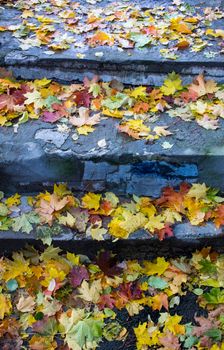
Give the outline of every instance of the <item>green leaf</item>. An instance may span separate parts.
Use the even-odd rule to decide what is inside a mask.
[[[37,229],[37,238],[39,239],[45,244],[49,246],[51,245],[52,241],[52,236],[57,235],[61,233],[61,227],[59,226],[54,226],[50,227],[44,226],[39,226]]]
[[[0,216],[7,216],[9,212],[8,208],[4,203],[0,203]]]
[[[122,330],[122,326],[116,321],[113,322],[109,323],[105,326],[105,327],[103,331],[103,335],[107,341],[112,341],[117,339]]]
[[[101,92],[101,88],[99,84],[95,83],[91,84],[89,88],[89,92],[92,93],[93,97],[95,98],[99,96]]]
[[[28,121],[29,117],[29,116],[28,112],[25,112],[21,115],[23,116],[19,118],[18,124],[22,124]]]
[[[202,295],[203,293],[203,289],[199,288],[195,288],[193,291],[194,294],[198,296]]]
[[[223,304],[224,302],[224,290],[222,290],[219,288],[212,288],[210,291],[210,292],[204,294],[204,298],[205,298],[208,304]]]
[[[217,272],[217,269],[215,265],[210,261],[206,259],[201,259],[203,260],[199,261],[199,264],[202,266],[200,270],[202,273],[209,274],[213,274]]]
[[[28,234],[32,231],[33,227],[32,224],[38,224],[40,223],[40,219],[38,215],[37,214],[33,212],[30,212],[26,214],[25,213],[18,217],[13,219],[12,229],[16,232],[20,231],[24,232]]]
[[[9,227],[10,229],[12,223],[12,219],[7,217],[2,217],[4,218],[0,218],[0,231],[5,231],[9,230]]]
[[[148,282],[149,286],[150,286],[157,289],[164,289],[168,287],[168,283],[166,281],[159,277],[153,276],[151,276],[148,280]]]
[[[57,104],[61,104],[61,102],[57,97],[53,96],[49,96],[45,99],[44,104],[49,110],[51,108],[52,104],[57,103]]]
[[[143,47],[147,45],[151,42],[150,36],[144,34],[134,33],[130,33],[130,37],[135,43],[137,48],[139,48]]]
[[[186,339],[184,343],[184,347],[188,349],[195,345],[196,343],[197,345],[198,339],[198,338],[194,336],[190,336],[187,338]]]
[[[131,106],[132,102],[132,99],[130,98],[125,94],[121,93],[118,93],[114,96],[113,96],[110,98],[105,99],[102,104],[105,108],[106,107],[111,110],[117,109],[125,105],[127,105]]]
[[[210,329],[204,334],[211,338],[215,340],[216,341],[221,341],[222,337],[222,331],[219,329],[213,328],[215,329]]]
[[[88,318],[88,319],[81,320],[75,325],[74,330],[74,331],[76,335],[76,340],[80,347],[83,348],[85,344],[90,343],[97,342],[101,339],[103,332],[104,322],[101,320],[96,320],[92,318]]]
[[[15,291],[18,287],[18,283],[16,279],[10,279],[6,284],[7,290],[11,292]]]

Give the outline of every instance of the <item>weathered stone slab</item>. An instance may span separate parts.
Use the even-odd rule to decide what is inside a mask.
[[[12,128],[1,128],[0,137],[0,167],[1,187],[5,192],[24,191],[32,192],[41,188],[42,184],[49,185],[59,181],[64,181],[73,184],[77,189],[95,191],[111,190],[121,194],[128,193],[136,193],[140,195],[158,196],[162,187],[169,185],[176,186],[182,181],[206,183],[208,186],[217,187],[224,191],[224,164],[223,160],[224,154],[223,133],[224,121],[220,121],[220,129],[214,130],[205,130],[193,122],[186,122],[163,115],[160,120],[152,125],[169,125],[169,130],[175,134],[159,140],[152,144],[142,140],[134,140],[118,132],[116,128],[118,121],[111,118],[104,120],[96,127],[95,131],[87,136],[81,136],[75,142],[70,135],[61,134],[54,125],[37,121],[32,121],[20,126],[16,134]],[[172,147],[168,149],[163,148],[163,141],[168,141]]]

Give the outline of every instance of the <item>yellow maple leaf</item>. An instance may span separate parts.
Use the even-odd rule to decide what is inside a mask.
[[[9,297],[8,297],[5,295],[1,293],[0,296],[0,320],[3,320],[6,314],[10,314],[12,307],[11,301],[10,301]]]
[[[162,257],[158,257],[156,260],[156,262],[144,261],[144,273],[149,276],[157,274],[160,276],[161,275],[168,269],[169,265],[169,263]]]
[[[181,222],[182,220],[182,216],[176,211],[169,208],[166,208],[163,213],[162,215],[164,219],[164,221],[169,223],[174,224],[176,222]]]
[[[76,129],[79,135],[85,135],[85,136],[94,131],[96,129],[94,128],[93,127],[88,125],[84,125],[84,126],[79,127]]]
[[[74,265],[78,265],[79,264],[80,258],[79,256],[74,254],[74,253],[67,252],[66,258]]]
[[[104,240],[104,239],[103,235],[107,233],[107,229],[99,227],[93,228],[95,227],[89,227],[87,230],[87,234],[90,234],[91,236],[94,240],[98,240],[99,241]]]
[[[174,94],[175,92],[180,90],[184,87],[182,87],[182,82],[180,76],[174,72],[173,72],[169,74],[168,75],[167,79],[165,79],[163,84],[160,88],[164,95],[166,95],[166,96]]]
[[[109,116],[115,118],[123,118],[124,112],[124,111],[115,110],[103,109],[102,112],[103,115]]]
[[[181,334],[181,335],[185,334],[185,326],[180,324],[181,319],[182,321],[182,316],[176,315],[173,316],[169,315],[165,322],[164,329],[164,331],[169,331],[175,335],[177,335]]]
[[[119,207],[115,212],[115,216],[108,225],[109,231],[110,234],[115,237],[120,238],[128,238],[129,235],[139,229],[144,227],[144,226],[147,221],[146,217],[141,213],[138,213],[134,214],[130,211],[126,209]]]
[[[91,283],[84,280],[78,290],[79,290],[79,297],[89,302],[97,303],[100,297],[100,292],[102,291],[102,287],[101,280],[99,279],[92,282]]]
[[[62,184],[62,183],[60,184],[54,184],[54,193],[60,197],[62,197],[66,195],[71,194],[71,191],[68,189],[67,184]]]
[[[140,97],[145,97],[146,95],[146,87],[142,86],[140,86],[131,91],[130,96],[136,98],[136,99]]]
[[[73,228],[75,227],[76,219],[77,218],[74,218],[68,211],[67,214],[64,216],[59,216],[58,219],[59,223],[63,225],[68,227]]]
[[[27,275],[31,274],[31,271],[29,267],[29,261],[24,259],[22,253],[13,253],[13,260],[7,260],[6,263],[5,267],[5,271],[3,274],[3,278],[6,282],[10,280],[10,279],[14,279],[21,276],[25,274]]]
[[[186,197],[184,200],[184,206],[186,207],[187,211],[187,213],[186,214],[189,220],[192,225],[196,226],[203,222],[205,217],[205,213],[204,206],[203,202],[195,200],[195,199],[190,197]]]
[[[205,183],[201,184],[193,184],[186,196],[196,198],[196,200],[205,199],[206,197],[207,192],[209,188],[207,187],[206,187]]]
[[[44,87],[50,84],[51,80],[47,79],[48,78],[44,78],[40,80],[35,80],[34,83],[34,85],[38,88]]]
[[[151,216],[147,222],[144,227],[146,229],[151,233],[154,233],[156,229],[159,230],[164,228],[165,226],[164,217],[161,215],[154,216],[156,215],[152,216]]]
[[[7,118],[1,115],[0,118],[0,126],[4,126],[6,124],[7,120]]]
[[[87,209],[91,209],[98,210],[100,206],[101,194],[97,194],[89,192],[84,196],[82,198],[82,203],[83,207]]]
[[[6,199],[5,203],[9,208],[15,205],[16,206],[20,205],[21,201],[20,199],[21,197],[17,192],[16,194]]]
[[[178,33],[187,34],[191,34],[192,32],[189,26],[185,23],[184,24],[183,18],[179,17],[175,18],[173,18],[170,20],[171,26],[170,24],[170,28],[178,32]]]
[[[134,328],[134,330],[137,340],[137,350],[141,350],[145,348],[147,346],[153,346],[159,344],[159,339],[158,339],[161,334],[159,330],[157,330],[153,326],[151,332],[150,330],[147,326],[147,322],[142,323],[144,324],[139,324],[138,327]]]

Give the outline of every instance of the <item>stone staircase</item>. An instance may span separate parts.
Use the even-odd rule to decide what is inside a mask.
[[[19,127],[17,132],[12,128],[2,127],[0,131],[0,166],[1,190],[8,194],[18,192],[24,195],[36,193],[41,190],[52,188],[54,183],[65,182],[76,191],[83,192],[89,191],[100,192],[111,191],[121,196],[132,195],[158,197],[165,186],[176,186],[185,181],[191,183],[206,183],[207,186],[216,187],[224,192],[224,154],[223,133],[224,121],[220,120],[220,128],[216,130],[205,130],[195,123],[188,123],[176,118],[171,118],[164,112],[154,125],[166,125],[173,134],[168,138],[172,148],[162,148],[163,138],[151,144],[145,140],[133,140],[118,132],[116,126],[119,122],[111,118],[103,120],[93,133],[87,136],[80,136],[78,140],[73,140],[69,134],[59,132],[54,124],[45,123],[39,120],[33,120]],[[184,82],[188,83],[197,75],[202,73],[208,78],[224,84],[224,55],[218,52],[214,55],[210,55],[210,46],[199,52],[184,50],[175,61],[160,56],[158,47],[152,47],[120,51],[115,47],[103,47],[79,49],[73,48],[51,55],[45,53],[42,47],[32,47],[27,50],[22,50],[17,39],[9,31],[1,31],[0,36],[0,65],[13,73],[17,79],[41,79],[45,77],[67,84],[77,81],[82,81],[85,76],[91,77],[96,73],[105,81],[116,79],[125,84],[134,85],[157,85],[162,84],[167,73],[174,71],[180,74]],[[141,231],[124,240],[113,242],[110,237],[104,241],[95,241],[91,238],[82,238],[70,229],[66,229],[62,235],[53,238],[54,244],[83,253],[88,251],[88,255],[94,254],[99,248],[113,249],[120,254],[128,257],[185,254],[193,249],[212,244],[217,250],[223,250],[223,230],[215,228],[213,224],[197,227],[184,222],[174,227],[174,237],[168,238],[161,242],[157,239]],[[38,244],[35,239],[36,235],[35,230],[28,236],[22,233],[0,231],[1,251],[8,252],[23,246],[27,243]],[[0,27],[9,24],[16,25],[19,20],[19,9],[6,8],[0,12]],[[224,6],[221,0],[212,1],[212,8]],[[148,1],[139,1],[140,7],[149,7]],[[194,6],[203,7],[205,3],[190,1]],[[166,2],[159,0],[153,2],[158,6],[164,6]],[[109,2],[104,1],[94,6],[107,7]],[[219,29],[221,19],[214,26]],[[85,56],[83,58],[77,57],[80,52]],[[94,54],[101,52],[100,57]],[[99,142],[104,140],[104,146]]]

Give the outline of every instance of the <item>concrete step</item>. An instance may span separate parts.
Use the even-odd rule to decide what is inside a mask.
[[[213,30],[222,29],[222,15],[216,16],[217,7],[223,12],[223,0],[214,0],[210,2],[198,0],[188,0],[187,4],[181,2],[181,6],[174,6],[172,1],[157,0],[150,2],[143,0],[119,2],[107,1],[102,1],[93,5],[88,4],[85,0],[81,0],[77,12],[78,24],[72,27],[66,26],[66,35],[75,40],[66,50],[51,51],[52,55],[49,55],[49,45],[37,47],[31,45],[29,39],[35,40],[35,33],[26,34],[27,23],[38,24],[32,17],[40,15],[44,17],[57,20],[57,41],[65,34],[64,23],[61,17],[42,11],[38,12],[38,6],[34,11],[32,16],[24,19],[23,27],[15,31],[15,26],[21,25],[22,21],[21,12],[18,8],[3,6],[0,10],[0,27],[6,27],[12,25],[11,31],[0,31],[0,42],[1,46],[0,59],[0,64],[12,70],[15,76],[27,79],[39,78],[44,76],[65,81],[81,80],[87,75],[100,74],[104,80],[109,80],[113,77],[129,84],[160,84],[167,73],[173,70],[181,74],[187,79],[204,71],[208,77],[214,77],[218,80],[222,79],[224,74],[223,62],[224,62],[221,31],[216,37],[202,34],[208,29]],[[160,30],[164,23],[172,18],[185,17],[199,18],[199,22],[193,30],[192,36],[179,32],[182,41],[186,39],[190,41],[190,47],[183,50],[175,50],[178,39],[162,45],[157,39],[150,44],[140,48],[128,46],[120,43],[116,38],[113,46],[104,45],[93,47],[87,44],[88,38],[94,36],[98,29],[119,37],[124,40],[127,32],[138,32],[151,25],[148,16],[143,23],[140,14],[148,10],[151,15],[155,16],[153,24]],[[128,17],[121,21],[107,19],[105,28],[105,21],[101,22],[101,26],[94,28],[85,33],[87,14],[93,13],[92,17],[97,16],[104,18],[104,14],[114,15],[115,10],[125,11],[128,7]],[[175,47],[168,54],[178,56],[176,60],[171,59],[166,55],[161,55],[160,51],[171,47]],[[21,43],[13,34],[23,40],[28,39],[21,48]],[[206,46],[203,50],[197,50],[197,45]],[[59,10],[52,6],[52,12]],[[79,29],[85,32],[77,35]],[[74,5],[74,1],[70,0],[70,6]],[[129,20],[129,29],[125,28]],[[81,47],[75,46],[78,41]],[[211,8],[204,13],[206,7]],[[169,42],[172,35],[168,35]],[[155,13],[160,13],[156,18]],[[30,9],[27,3],[26,8]],[[131,45],[135,44],[131,40]],[[31,47],[27,47],[29,43]]]

